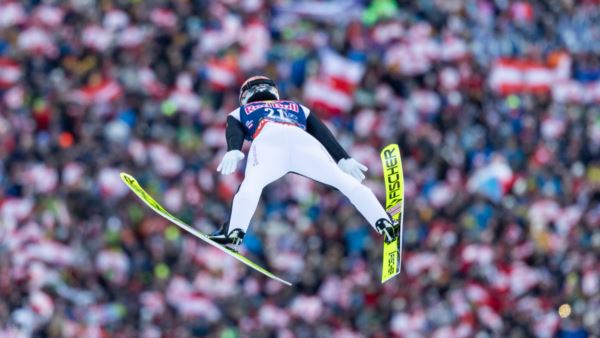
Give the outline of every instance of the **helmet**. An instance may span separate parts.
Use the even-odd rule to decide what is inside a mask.
[[[279,100],[279,94],[277,89],[273,80],[265,76],[254,76],[249,78],[245,81],[241,87],[240,92],[239,98],[241,105],[256,101],[269,100]]]

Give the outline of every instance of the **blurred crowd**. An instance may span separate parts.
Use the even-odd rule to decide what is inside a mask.
[[[408,337],[600,337],[600,69],[600,1],[428,0],[405,1],[177,0],[0,0],[0,337]],[[119,180],[119,171],[131,173],[165,208],[203,232],[214,231],[228,216],[230,202],[244,174],[241,167],[235,175],[220,177],[215,169],[225,151],[224,125],[227,113],[237,107],[239,85],[249,75],[264,74],[276,80],[281,95],[307,104],[326,122],[350,154],[370,167],[365,183],[384,199],[379,150],[393,141],[401,146],[405,179],[404,249],[401,274],[382,286],[379,282],[382,240],[339,192],[292,174],[266,188],[241,251],[295,285],[291,288],[268,279],[174,227],[143,205]]]

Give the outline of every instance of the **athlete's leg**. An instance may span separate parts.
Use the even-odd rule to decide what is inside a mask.
[[[289,163],[288,162],[289,154],[285,147],[281,144],[282,140],[277,138],[267,126],[261,134],[252,144],[248,154],[245,172],[245,176],[233,200],[229,225],[229,231],[238,228],[245,232],[247,231],[251,219],[256,209],[261,194],[264,187],[270,183],[280,178],[288,172]]]
[[[298,173],[320,182],[334,187],[344,194],[373,227],[377,230],[376,224],[379,219],[389,219],[389,217],[371,190],[367,187],[363,185],[353,177],[341,170],[319,142],[309,134],[302,132],[304,134],[293,136],[301,139],[295,145],[293,150],[291,171]]]

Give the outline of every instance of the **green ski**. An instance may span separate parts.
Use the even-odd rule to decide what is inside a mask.
[[[402,244],[403,224],[404,202],[404,186],[402,165],[399,148],[397,144],[390,144],[381,151],[381,158],[386,191],[386,210],[395,220],[400,222],[399,234],[395,241],[388,243],[384,243],[382,273],[381,283],[383,283],[400,273],[401,265]]]
[[[293,285],[289,282],[280,278],[252,261],[231,248],[219,244],[213,241],[203,234],[174,216],[166,210],[147,193],[139,184],[135,178],[128,174],[122,172],[120,176],[124,183],[144,202],[154,211],[158,214],[196,237],[231,256],[250,267],[272,279],[276,280],[289,286]]]

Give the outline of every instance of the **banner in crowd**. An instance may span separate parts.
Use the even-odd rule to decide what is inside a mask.
[[[574,103],[587,103],[600,102],[600,81],[588,82],[580,82],[571,78],[571,58],[567,53],[553,54],[549,63],[512,58],[501,58],[495,61],[491,68],[488,83],[492,90],[503,95],[524,93],[543,94],[550,94],[555,102]]]

